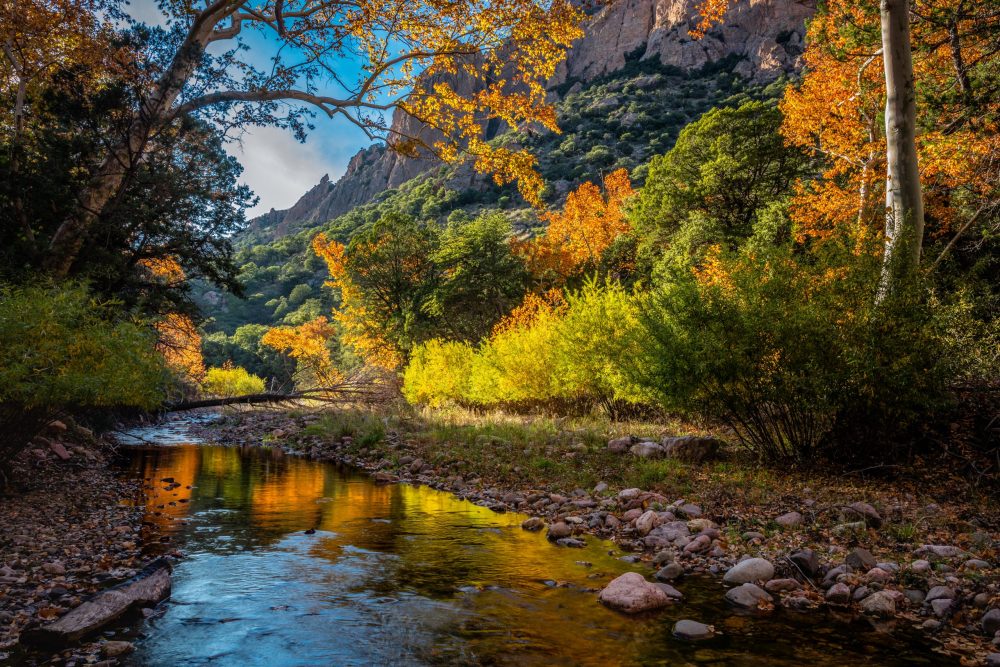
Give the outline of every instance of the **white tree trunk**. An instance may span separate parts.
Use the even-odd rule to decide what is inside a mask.
[[[914,78],[910,40],[908,0],[881,0],[881,30],[886,89],[885,121],[887,154],[886,205],[886,233],[881,290],[883,295],[892,291],[896,283],[919,265],[924,225],[923,207],[915,138],[916,111]]]

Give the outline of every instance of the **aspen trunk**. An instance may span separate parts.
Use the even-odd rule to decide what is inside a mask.
[[[891,293],[896,283],[919,266],[924,223],[924,217],[915,138],[916,109],[914,79],[910,38],[908,0],[881,0],[881,30],[886,89],[885,121],[887,154],[886,203],[886,235],[882,274],[881,294]]]

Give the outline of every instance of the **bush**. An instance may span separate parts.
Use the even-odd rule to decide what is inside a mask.
[[[649,350],[631,369],[637,381],[659,397],[664,406],[725,422],[755,454],[767,459],[808,459],[820,453],[841,460],[856,458],[889,458],[895,454],[891,446],[909,429],[931,420],[934,412],[946,404],[946,386],[957,370],[959,358],[943,331],[943,309],[932,309],[919,286],[908,286],[877,304],[878,257],[843,252],[840,256],[802,258],[790,244],[766,250],[759,248],[732,256],[717,252],[696,273],[678,268],[663,284],[643,313],[643,323],[650,336]]]
[[[203,384],[203,391],[208,395],[223,397],[230,397],[262,393],[266,387],[263,379],[249,373],[241,367],[217,367],[208,369]]]
[[[0,486],[4,485],[8,463],[54,415],[67,408],[155,407],[163,398],[168,375],[161,355],[155,351],[156,337],[152,328],[134,322],[117,320],[113,317],[112,304],[94,300],[83,285],[23,287],[0,286],[0,401],[0,431],[5,435],[0,441]]]
[[[403,395],[412,404],[425,404],[437,407],[447,402],[461,403],[469,398],[469,384],[475,351],[469,344],[462,342],[453,342],[434,339],[415,348],[410,361],[403,375]]]

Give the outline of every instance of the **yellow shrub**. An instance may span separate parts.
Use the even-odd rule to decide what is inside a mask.
[[[472,366],[476,352],[469,344],[462,342],[451,342],[434,339],[414,348],[403,378],[403,394],[410,403],[436,406],[449,402],[458,402],[467,400]]]
[[[203,384],[203,390],[206,394],[223,397],[229,397],[260,393],[265,390],[265,383],[263,379],[249,373],[241,367],[223,368],[214,367],[207,370]]]

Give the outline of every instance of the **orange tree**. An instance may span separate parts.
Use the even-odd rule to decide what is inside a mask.
[[[524,258],[529,271],[542,286],[564,286],[568,280],[598,268],[608,251],[618,239],[629,232],[631,228],[625,216],[625,204],[634,194],[627,171],[620,169],[607,175],[603,182],[603,190],[593,183],[586,182],[569,194],[561,211],[546,212],[541,217],[548,225],[544,234],[531,239],[514,243],[515,251]]]

